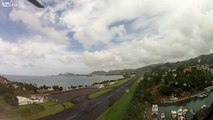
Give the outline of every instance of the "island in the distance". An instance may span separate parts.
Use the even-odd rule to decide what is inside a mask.
[[[72,76],[83,76],[92,77],[94,75],[90,74],[76,74],[68,72],[66,73],[61,73],[57,75],[51,75],[54,76],[63,76],[67,77]]]

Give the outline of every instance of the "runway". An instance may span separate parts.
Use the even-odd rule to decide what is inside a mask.
[[[75,105],[73,108],[65,110],[61,112],[43,118],[40,120],[94,120],[99,116],[106,110],[123,95],[127,89],[129,89],[134,82],[140,77],[138,76],[136,76],[131,79],[131,80],[124,84],[116,88],[109,92],[94,99],[89,99],[85,96],[82,96],[78,98],[80,100],[75,101]],[[66,97],[65,95],[64,97]]]

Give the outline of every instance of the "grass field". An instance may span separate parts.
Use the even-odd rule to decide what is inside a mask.
[[[89,95],[88,97],[91,99],[95,98],[110,91],[116,87],[117,87],[125,83],[131,79],[132,77],[128,78],[126,78],[119,80],[114,84],[106,87],[104,88],[102,88],[98,91]]]
[[[121,120],[123,116],[127,110],[129,104],[132,98],[137,87],[139,83],[139,80],[138,80],[130,87],[130,91],[122,96],[117,102],[116,102],[108,109],[100,116],[99,116],[97,120]]]
[[[68,109],[74,106],[72,103],[68,102],[66,102],[62,104],[51,101],[48,101],[44,103],[40,104],[36,104],[26,105],[14,107],[9,105],[4,101],[3,97],[0,97],[0,112],[0,119],[19,120],[32,120],[39,119],[39,118],[47,116],[65,110],[63,109]],[[3,111],[1,111],[1,110],[5,110]]]
[[[64,103],[63,103],[66,109],[72,108],[74,105],[74,104],[70,102],[66,102]]]
[[[105,88],[101,89],[101,90],[90,95],[89,96],[90,99],[95,98],[99,96],[112,90],[114,88]]]

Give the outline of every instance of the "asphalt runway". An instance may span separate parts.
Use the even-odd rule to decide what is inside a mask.
[[[129,81],[123,85],[116,88],[109,92],[94,99],[89,99],[85,96],[82,96],[76,99],[80,99],[76,101],[75,100],[75,105],[73,108],[65,110],[61,112],[43,118],[40,120],[94,120],[98,117],[123,95],[127,89],[129,89],[134,82],[139,78],[139,76],[135,76]],[[65,95],[64,97],[66,97]]]

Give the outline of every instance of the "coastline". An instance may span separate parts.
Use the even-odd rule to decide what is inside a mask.
[[[190,96],[187,96],[182,98],[178,98],[178,100],[174,101],[168,100],[164,102],[160,101],[159,103],[158,101],[158,104],[164,106],[176,104],[180,104],[190,101],[194,99],[199,99],[198,96],[202,94],[208,94],[207,97],[212,91],[213,93],[213,89],[212,89],[208,92],[204,91],[198,92],[200,93],[195,93]],[[205,98],[204,96],[203,98]]]
[[[50,86],[56,85],[61,86],[65,88],[67,88],[71,86],[86,85],[91,85],[96,82],[99,82],[107,80],[116,80],[120,78],[122,78],[123,77],[118,75],[114,76],[115,75],[109,76],[95,76],[95,75],[91,77],[81,76],[72,76],[68,77],[60,76],[19,76],[7,75],[5,76],[8,80],[13,81],[14,81],[31,84],[35,84],[39,87],[43,85]]]

